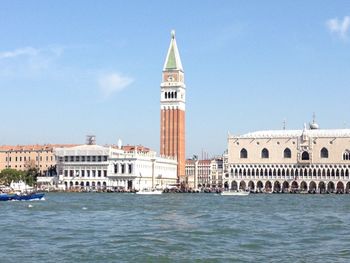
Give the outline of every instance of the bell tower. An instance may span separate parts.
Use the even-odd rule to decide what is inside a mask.
[[[177,171],[178,179],[180,183],[184,181],[185,177],[185,103],[186,93],[184,81],[184,73],[175,37],[175,31],[172,31],[170,44],[164,65],[162,74],[160,106],[161,106],[160,147],[160,153],[165,156],[176,157],[178,162]]]

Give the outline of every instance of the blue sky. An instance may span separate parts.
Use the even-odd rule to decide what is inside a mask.
[[[288,129],[301,129],[304,123],[311,121],[314,111],[321,128],[337,128],[350,127],[350,1],[131,1],[12,1],[1,1],[0,16],[0,103],[1,119],[0,144],[65,143],[84,143],[86,134],[96,134],[98,144],[112,144],[121,138],[124,144],[142,144],[159,151],[159,99],[161,72],[170,40],[170,30],[175,29],[187,85],[186,147],[188,157],[206,151],[210,155],[221,154],[226,148],[227,133],[238,134],[257,130],[280,129],[285,118]]]

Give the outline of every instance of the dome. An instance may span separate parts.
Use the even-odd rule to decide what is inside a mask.
[[[310,123],[310,125],[309,125],[311,130],[318,129],[319,129],[319,125],[317,123],[313,122],[314,123]]]

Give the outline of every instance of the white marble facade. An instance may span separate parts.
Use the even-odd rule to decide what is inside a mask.
[[[55,152],[57,164],[57,169],[60,187],[66,190],[72,189],[89,190],[94,189],[98,190],[111,189],[138,190],[146,188],[164,188],[177,182],[177,162],[173,159],[156,156],[156,152],[150,151],[145,152],[136,150],[127,151],[120,147],[106,147],[95,145],[81,145],[76,147],[64,148],[56,148]]]

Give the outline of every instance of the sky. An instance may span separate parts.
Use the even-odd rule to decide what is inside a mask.
[[[170,33],[172,29],[176,30],[176,39],[185,73],[186,93],[186,157],[205,152],[210,156],[222,154],[226,150],[228,133],[236,135],[259,130],[282,129],[284,119],[287,129],[302,129],[304,124],[310,122],[314,112],[321,129],[350,128],[350,1],[325,0],[261,1],[208,0],[178,1],[89,1],[85,0],[65,1],[30,1],[2,0],[0,12],[0,145],[59,143],[84,143],[86,134],[96,134],[98,144],[116,144],[119,138],[125,144],[142,144],[159,152],[160,108],[160,86],[162,69],[170,41]]]

